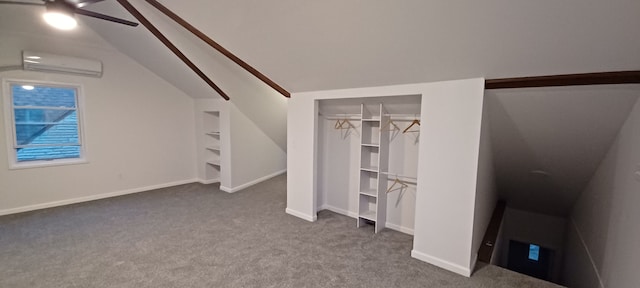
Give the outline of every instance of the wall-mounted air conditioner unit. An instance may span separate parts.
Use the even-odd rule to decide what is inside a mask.
[[[57,55],[46,53],[26,51],[23,51],[23,69],[26,70],[46,72],[64,73],[87,76],[97,77],[101,77],[103,70],[101,61],[65,56]]]

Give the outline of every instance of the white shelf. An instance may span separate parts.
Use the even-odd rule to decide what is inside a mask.
[[[201,115],[202,126],[200,132],[201,143],[199,147],[202,150],[198,154],[200,163],[203,163],[204,165],[199,166],[201,170],[200,174],[202,178],[207,180],[206,183],[213,183],[211,179],[220,179],[222,169],[220,161],[222,152],[221,149],[221,140],[220,111],[204,111]]]
[[[374,222],[376,233],[382,230],[386,222],[386,215],[387,195],[381,191],[386,190],[386,178],[380,175],[380,170],[387,170],[388,162],[388,133],[379,130],[383,121],[387,121],[389,117],[384,114],[383,104],[361,104],[361,111],[362,116],[360,142],[361,146],[360,161],[360,174],[358,199],[358,227],[365,225],[370,221]]]
[[[362,195],[365,195],[371,197],[377,197],[377,193],[376,189],[367,189],[363,191],[360,191],[361,196]]]
[[[361,218],[372,221],[376,222],[376,212],[374,211],[364,211],[366,212],[360,213],[358,217]]]
[[[379,171],[378,167],[370,166],[372,167],[362,167],[360,168],[361,170],[371,172],[378,173]]]

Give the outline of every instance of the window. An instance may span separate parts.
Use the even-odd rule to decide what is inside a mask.
[[[540,246],[534,244],[530,244],[529,247],[529,254],[528,259],[532,260],[537,261],[539,260],[540,248]]]
[[[56,84],[27,81],[19,81],[7,80],[5,84],[5,120],[8,127],[7,134],[11,168],[20,168],[77,163],[85,162],[84,148],[82,138],[82,120],[80,106],[80,87],[76,85]]]

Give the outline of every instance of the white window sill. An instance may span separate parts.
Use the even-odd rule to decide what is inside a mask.
[[[82,164],[86,164],[90,162],[84,158],[75,158],[73,159],[63,159],[43,161],[33,161],[14,163],[10,163],[9,168],[11,170],[27,169],[34,168],[50,167],[57,166],[73,165]]]

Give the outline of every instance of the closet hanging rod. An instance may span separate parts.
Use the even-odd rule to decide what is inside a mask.
[[[394,173],[386,172],[380,172],[380,174],[391,176],[393,176],[398,178],[402,178],[414,180],[418,181],[416,177],[407,176]]]
[[[401,179],[402,177],[398,176],[400,177],[395,178],[387,179],[387,181],[393,181],[397,179],[398,180],[406,184],[415,185],[417,185],[417,181]]]
[[[361,120],[361,114],[357,113],[348,113],[334,114],[330,114],[318,113],[318,115],[323,117],[327,119],[328,120],[339,120],[343,119],[354,120]]]
[[[358,120],[362,120],[361,114],[327,114],[319,113],[320,116],[322,116],[328,120],[337,120],[341,119]],[[420,114],[384,114],[385,117],[389,117],[390,120],[397,121],[412,121],[420,118]],[[379,117],[374,117],[371,119],[379,119]]]

